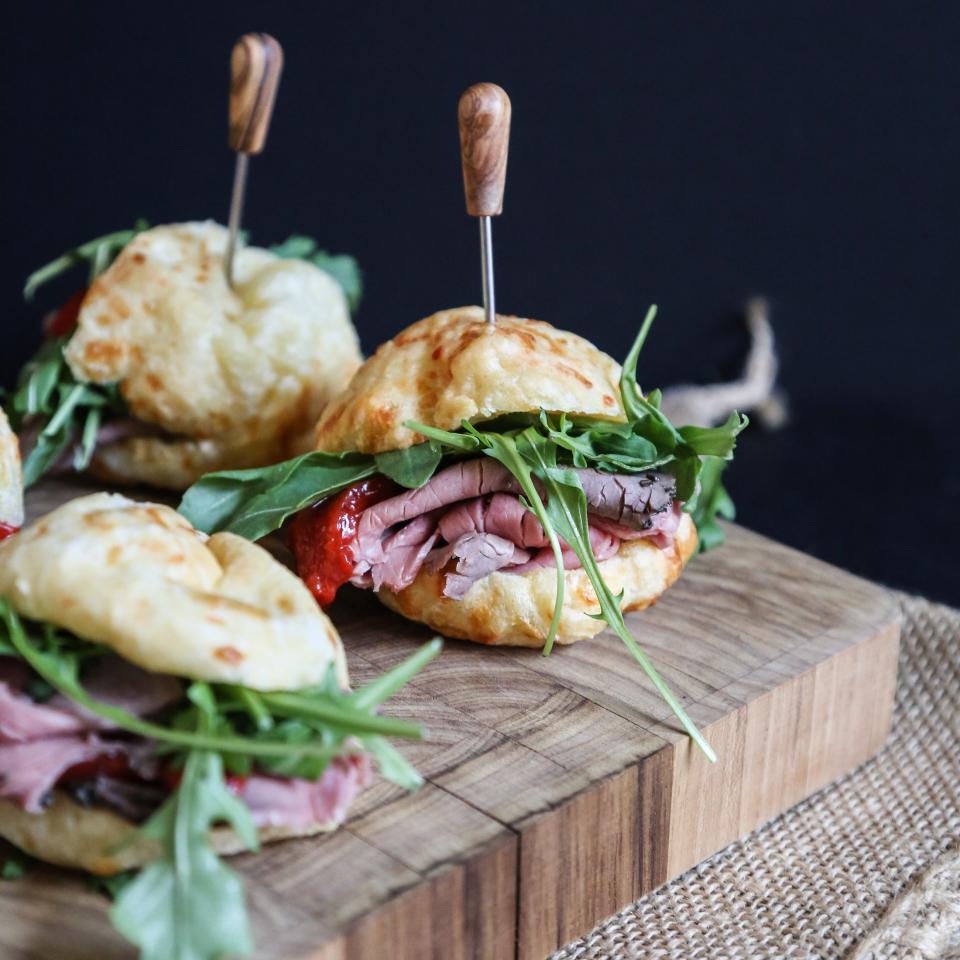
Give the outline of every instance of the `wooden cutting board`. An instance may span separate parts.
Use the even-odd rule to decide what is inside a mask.
[[[715,748],[720,760],[713,766],[692,747],[619,640],[609,632],[544,658],[537,651],[486,648],[456,641],[389,705],[392,714],[427,725],[428,740],[399,746],[428,780],[414,795],[381,781],[364,791],[344,828],[330,836],[280,843],[233,861],[246,880],[259,957],[265,960],[507,960],[539,960],[633,900],[664,883],[871,757],[887,737],[893,705],[899,633],[898,608],[886,590],[733,525],[726,546],[695,561],[655,608],[628,617],[628,624]],[[0,955],[11,960],[109,960],[133,955],[107,925],[105,900],[89,891],[81,877],[37,867],[18,883],[0,883]],[[343,635],[354,681],[361,683],[395,664],[431,634],[385,611],[372,596],[353,590],[331,612]],[[32,516],[84,488],[50,483],[31,498]]]

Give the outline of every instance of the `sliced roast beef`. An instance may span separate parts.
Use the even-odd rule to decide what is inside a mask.
[[[555,563],[548,539],[539,519],[521,504],[519,484],[505,467],[484,456],[445,468],[417,490],[409,490],[367,508],[360,516],[352,549],[354,565],[351,581],[357,586],[401,590],[413,583],[425,561],[433,571],[456,561],[445,577],[444,595],[460,599],[477,580],[497,570],[520,574]],[[616,555],[621,541],[646,538],[662,549],[671,544],[680,520],[680,504],[675,502],[676,485],[672,477],[655,471],[639,475],[613,475],[590,469],[576,469],[587,502],[591,543],[598,562]],[[565,569],[577,569],[581,563],[573,550],[561,543]]]
[[[530,553],[514,544],[511,540],[489,533],[468,532],[464,534],[449,544],[433,552],[427,560],[430,569],[441,569],[452,559],[456,560],[455,571],[446,574],[443,592],[445,596],[455,599],[461,599],[476,581],[499,569],[524,563],[530,559]]]
[[[537,517],[526,509],[515,494],[496,493],[476,498],[454,505],[443,514],[438,523],[439,532],[447,543],[453,543],[466,533],[489,533],[509,540],[519,548],[539,548],[547,545],[548,539]]]
[[[0,743],[17,743],[75,732],[85,729],[86,725],[83,720],[71,713],[36,703],[24,694],[15,693],[8,684],[0,682]]]
[[[4,666],[0,674],[0,742],[23,742],[85,730],[106,730],[115,728],[112,723],[88,712],[68,698],[58,694],[45,703],[37,703],[21,692],[26,677],[21,669]],[[99,659],[83,674],[83,685],[94,698],[138,716],[150,715],[178,702],[182,696],[182,684],[173,677],[146,671],[111,653]]]
[[[258,774],[249,777],[237,791],[237,795],[249,808],[256,827],[307,828],[316,824],[339,824],[344,820],[352,800],[370,778],[370,764],[367,755],[335,758],[317,781],[298,779],[284,779]]]
[[[147,716],[158,712],[178,702],[183,697],[183,685],[173,676],[146,671],[115,654],[107,654],[93,663],[83,673],[83,687],[93,698],[137,716]],[[86,727],[94,729],[113,729],[115,725],[89,712],[68,698],[58,695],[48,701],[48,706],[76,715],[82,719]]]
[[[652,524],[652,516],[668,509],[673,502],[676,494],[676,484],[673,478],[665,474],[652,472],[635,475],[610,474],[591,469],[576,469],[576,473],[584,490],[589,512],[599,517],[606,518],[636,529],[646,529]]]
[[[597,561],[602,562],[615,556],[619,550],[621,539],[596,527],[591,523],[589,532],[592,551]],[[538,550],[528,562],[515,567],[511,567],[507,572],[520,574],[527,573],[539,568],[556,566],[552,548],[548,546]],[[581,568],[580,559],[572,548],[561,540],[561,551],[565,571]]]
[[[410,490],[367,508],[360,517],[353,549],[355,575],[366,573],[372,565],[383,561],[383,537],[390,528],[459,502],[497,491],[519,492],[519,485],[510,472],[500,464],[486,457],[482,457],[455,464],[437,473],[420,489]]]
[[[0,797],[13,800],[29,812],[40,812],[43,808],[43,801],[66,770],[78,764],[93,760],[104,755],[113,755],[126,751],[126,742],[103,740],[95,734],[75,733],[18,743],[0,744]]]
[[[677,500],[670,508],[652,515],[650,525],[639,531],[625,524],[597,516],[591,516],[591,524],[623,541],[646,538],[662,549],[669,547],[674,538],[682,516],[682,506]]]

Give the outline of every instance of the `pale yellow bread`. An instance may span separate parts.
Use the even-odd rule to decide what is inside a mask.
[[[501,315],[494,326],[486,322],[481,307],[464,307],[439,312],[412,325],[384,344],[360,368],[345,390],[328,405],[316,426],[316,448],[330,452],[353,451],[373,453],[405,448],[424,438],[402,425],[410,420],[446,430],[459,430],[463,418],[475,422],[510,413],[548,410],[622,420],[618,385],[621,367],[582,337],[556,329],[545,322]]]
[[[226,439],[193,439],[135,436],[96,446],[89,470],[105,483],[117,485],[146,485],[177,491],[185,489],[208,472],[232,469],[244,469],[289,459],[311,449],[312,437],[309,431],[304,435],[284,437],[277,435],[268,435],[244,444],[236,444]]]
[[[236,253],[234,290],[226,282],[223,266],[228,231],[212,222],[158,226],[136,236],[93,284],[82,303],[76,331],[65,350],[68,363],[77,379],[99,383],[117,383],[133,417],[189,440],[216,441],[198,451],[157,438],[118,442],[115,454],[102,453],[95,465],[115,480],[151,480],[155,473],[165,486],[186,487],[205,470],[230,466],[257,466],[295,454],[328,400],[343,388],[361,362],[358,341],[341,287],[329,274],[304,260],[282,259],[265,250],[247,246]]]
[[[4,412],[0,409],[0,522],[19,528],[23,522],[23,493],[21,463],[18,440],[11,428]]]
[[[123,845],[137,825],[107,809],[82,807],[62,790],[53,790],[51,805],[39,814],[28,812],[10,800],[0,799],[0,835],[20,849],[39,859],[62,867],[84,870],[104,877],[141,866],[158,856],[160,847],[156,842],[137,837],[131,844]],[[335,830],[337,823],[314,823],[307,827],[262,827],[257,831],[261,843],[295,837],[302,837]],[[232,828],[219,826],[210,832],[210,844],[219,855],[230,855],[247,849]]]
[[[443,573],[422,570],[410,586],[396,594],[382,588],[377,595],[387,607],[446,636],[492,645],[541,647],[547,638],[556,596],[556,569],[552,565],[523,574],[495,572],[475,582],[461,600],[443,597]],[[684,513],[673,544],[664,550],[643,539],[624,542],[615,556],[599,564],[600,573],[614,595],[623,591],[622,610],[640,610],[652,604],[677,578],[697,546],[697,533],[691,517]],[[607,627],[605,623],[586,615],[600,612],[596,595],[584,570],[565,571],[565,600],[556,643],[567,644],[593,637]]]
[[[68,502],[0,544],[0,592],[23,617],[52,623],[87,639],[107,645],[128,660],[150,671],[209,681],[242,684],[258,690],[293,690],[321,683],[332,662],[342,685],[347,686],[345,658],[337,631],[300,580],[262,548],[230,533],[205,536],[168,506],[135,502],[117,494],[98,493]]]

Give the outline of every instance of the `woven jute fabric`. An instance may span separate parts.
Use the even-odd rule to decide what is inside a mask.
[[[844,778],[605,922],[591,933],[554,954],[549,960],[647,960],[833,960],[960,960],[960,611],[902,594],[904,618],[894,723],[890,738],[879,755]]]

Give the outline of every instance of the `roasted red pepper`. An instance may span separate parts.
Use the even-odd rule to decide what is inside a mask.
[[[64,771],[58,782],[63,783],[91,780],[100,775],[126,779],[135,777],[129,765],[128,758],[122,754],[110,754],[106,753],[98,757],[76,764]]]
[[[299,513],[292,522],[289,533],[289,544],[295,556],[299,574],[322,607],[331,605],[338,589],[350,579],[354,565],[351,548],[356,536],[358,518],[366,508],[391,496],[399,490],[398,486],[384,476],[375,476],[361,481]]]
[[[77,291],[63,304],[56,310],[48,314],[44,319],[44,335],[51,339],[69,335],[76,325],[79,313],[88,288],[82,288]]]
[[[0,541],[18,532],[20,527],[2,522],[0,522]]]
[[[182,768],[166,765],[160,770],[159,779],[171,793],[178,789],[182,780],[183,774]],[[235,794],[239,794],[249,780],[248,776],[226,773],[224,777],[228,789]]]

